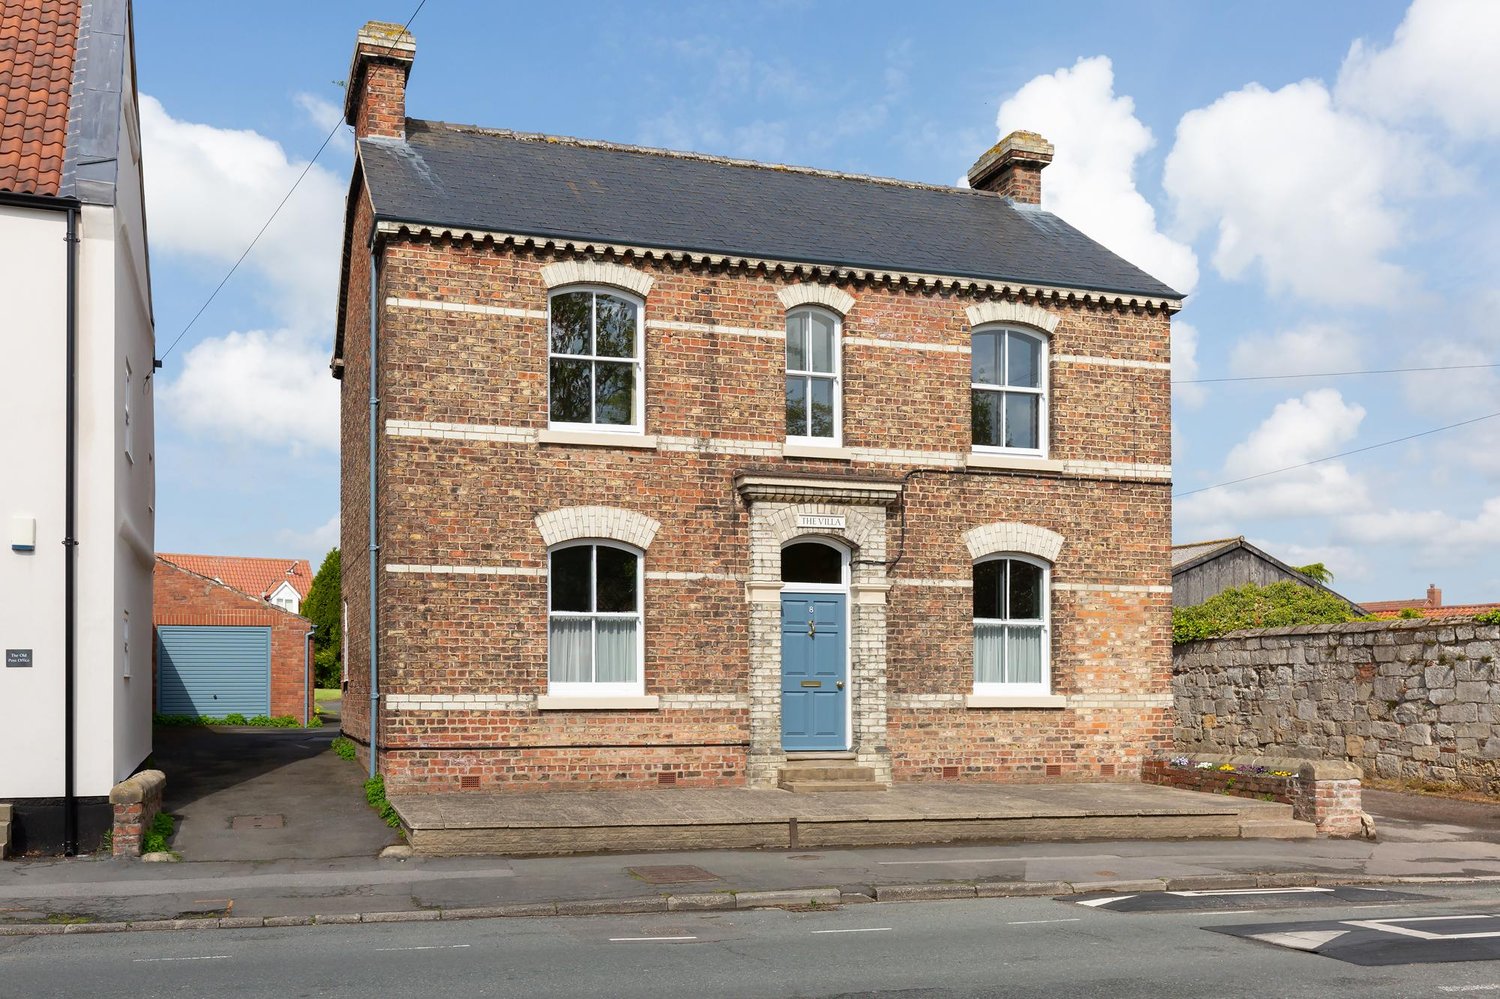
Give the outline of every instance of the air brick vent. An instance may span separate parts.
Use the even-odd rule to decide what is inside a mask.
[[[1114,776],[1116,773],[1116,764],[1100,764],[1100,772],[1101,776]]]
[[[1045,771],[1046,776],[1051,777],[1061,776],[1062,768],[1060,764],[1046,764]]]
[[[480,778],[476,775],[462,775],[460,778],[460,788],[466,790],[478,789],[480,785]]]
[[[660,772],[657,776],[658,784],[662,786],[676,786],[678,775],[676,772]]]
[[[961,769],[955,765],[946,765],[942,767],[941,777],[946,778],[957,778]]]

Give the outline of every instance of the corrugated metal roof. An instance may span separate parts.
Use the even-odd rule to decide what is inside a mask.
[[[377,217],[388,220],[578,241],[584,240],[843,267],[918,273],[1031,285],[1046,285],[1174,300],[1183,296],[1046,211],[980,192],[633,147],[408,119],[405,141],[374,136],[359,141],[359,153]]]

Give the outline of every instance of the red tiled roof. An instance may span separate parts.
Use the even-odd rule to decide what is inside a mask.
[[[1378,619],[1399,619],[1401,610],[1408,608],[1415,609],[1422,619],[1465,619],[1499,609],[1500,603],[1494,603],[1459,605],[1449,605],[1430,607],[1423,601],[1399,601],[1367,602],[1362,605]]]
[[[158,558],[202,576],[214,579],[242,592],[264,599],[268,598],[284,581],[288,583],[299,593],[299,599],[306,599],[313,579],[309,561],[304,559],[248,557],[158,553]]]
[[[61,188],[69,104],[79,23],[80,0],[0,0],[0,191],[56,196]]]

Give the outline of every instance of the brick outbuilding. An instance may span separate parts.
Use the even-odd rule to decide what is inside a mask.
[[[346,691],[342,724],[394,791],[732,785],[847,788],[926,780],[1016,781],[1132,779],[1170,741],[1170,320],[1182,297],[1039,207],[1041,175],[1053,148],[1033,133],[1014,133],[979,158],[964,189],[411,119],[403,102],[416,44],[399,26],[370,24],[359,35],[345,113],[357,136],[333,373],[342,380],[342,550],[371,554],[344,563]]]
[[[154,574],[153,702],[158,713],[221,717],[232,713],[292,717],[303,723],[311,716],[313,701],[307,643],[311,621],[273,604],[158,557]]]

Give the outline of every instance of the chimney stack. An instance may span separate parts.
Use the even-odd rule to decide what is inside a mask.
[[[405,139],[405,88],[414,57],[415,43],[412,35],[399,24],[371,21],[360,29],[346,87],[345,122],[355,128],[356,138],[378,136]]]
[[[1426,605],[1429,608],[1440,608],[1442,605],[1442,591],[1434,584],[1430,584],[1427,590]]]
[[[1021,203],[1039,205],[1041,201],[1041,172],[1053,159],[1054,147],[1040,135],[1026,131],[1013,131],[984,153],[969,170],[967,176],[971,188],[991,192]]]

